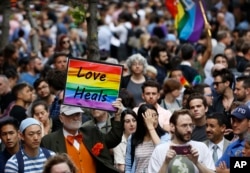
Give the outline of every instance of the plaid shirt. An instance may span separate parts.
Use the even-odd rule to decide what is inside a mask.
[[[57,118],[60,114],[60,106],[61,104],[60,103],[59,96],[57,95],[54,100],[51,106],[50,111],[50,117],[53,119]]]

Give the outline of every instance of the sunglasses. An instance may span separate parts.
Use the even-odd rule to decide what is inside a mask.
[[[70,44],[70,41],[68,40],[64,41],[62,41],[62,45],[63,44],[67,43]]]
[[[216,85],[217,86],[221,83],[225,83],[223,82],[213,82],[213,86]]]

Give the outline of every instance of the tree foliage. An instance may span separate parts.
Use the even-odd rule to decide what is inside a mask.
[[[78,26],[84,22],[86,18],[86,11],[83,5],[79,5],[81,6],[77,6],[75,7],[70,9],[69,14],[73,17],[74,21],[74,23]]]

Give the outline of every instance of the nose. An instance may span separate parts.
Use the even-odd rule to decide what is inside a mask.
[[[235,89],[233,93],[236,94],[237,94],[237,91]]]
[[[11,135],[7,134],[7,139],[10,139]]]
[[[34,134],[34,140],[37,140],[38,138],[38,134]]]

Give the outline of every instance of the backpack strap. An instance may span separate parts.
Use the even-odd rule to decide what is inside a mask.
[[[52,157],[51,156],[51,155],[48,149],[44,148],[41,147],[42,151],[44,154],[46,158]]]
[[[18,165],[18,173],[24,173],[24,164],[23,155],[20,149],[16,154],[16,157]]]
[[[18,173],[24,173],[24,164],[23,155],[20,149],[16,154],[16,156],[18,164]],[[44,153],[45,157],[47,158],[51,157],[51,155],[48,149],[44,148],[41,148],[43,153]]]

